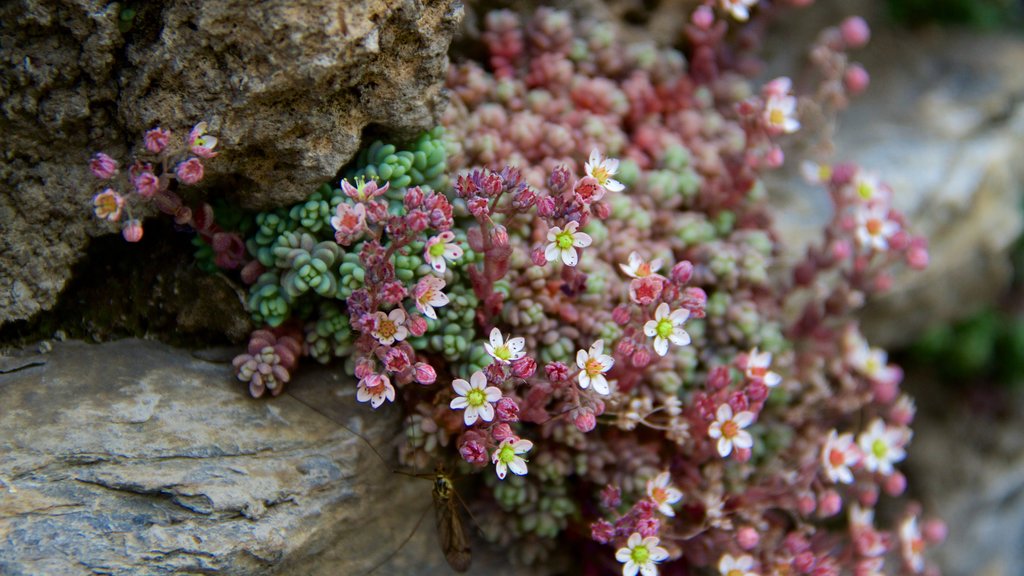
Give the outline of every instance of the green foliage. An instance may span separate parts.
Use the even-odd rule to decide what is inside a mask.
[[[986,28],[1007,28],[1024,23],[1024,8],[1020,3],[1013,0],[888,0],[889,12],[896,21],[906,26],[914,27],[934,22],[942,24],[961,24]]]
[[[937,376],[950,383],[974,383],[980,380],[993,380],[1001,384],[1019,386],[1024,380],[1024,316],[988,309],[965,321],[931,330],[912,347],[912,354],[920,364],[933,367]]]

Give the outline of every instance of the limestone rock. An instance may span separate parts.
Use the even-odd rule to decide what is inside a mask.
[[[59,342],[48,355],[0,358],[0,386],[4,393],[4,408],[0,413],[0,532],[0,574],[66,574],[363,574],[396,550],[424,514],[431,514],[430,482],[397,474],[368,448],[367,441],[390,458],[389,442],[398,430],[398,409],[375,411],[355,401],[352,382],[334,370],[305,367],[291,387],[297,397],[285,395],[270,401],[249,399],[242,384],[232,380],[230,364],[207,362],[153,341],[126,340],[100,345]],[[422,574],[449,573],[434,534],[432,517],[425,519],[402,550],[378,570],[384,574]],[[477,550],[475,565],[488,565],[486,551]],[[318,407],[317,412],[295,398]]]
[[[209,185],[248,207],[280,206],[299,200],[336,173],[358,149],[364,128],[374,125],[400,137],[433,126],[446,103],[443,88],[449,44],[462,11],[458,0],[364,0],[338,3],[321,0],[250,2],[240,0],[136,2],[134,17],[122,11],[123,3],[98,4],[89,0],[21,0],[0,4],[0,129],[3,133],[0,171],[0,291],[0,323],[27,318],[53,305],[90,236],[110,231],[90,216],[95,181],[86,168],[91,153],[101,150],[126,160],[144,131],[158,124],[182,134],[198,121],[206,119],[220,140],[221,156],[206,166]]]

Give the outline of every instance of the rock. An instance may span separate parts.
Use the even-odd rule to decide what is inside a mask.
[[[1009,250],[1024,228],[1020,207],[1024,194],[1024,165],[1017,160],[1024,156],[1024,67],[1024,40],[1015,36],[982,35],[978,31],[933,29],[916,32],[875,27],[869,47],[850,55],[863,63],[871,75],[871,87],[840,116],[835,138],[836,161],[854,161],[892,185],[896,207],[908,216],[913,232],[929,237],[931,262],[926,272],[905,271],[896,276],[891,293],[874,301],[865,314],[865,330],[872,342],[887,346],[907,345],[927,328],[966,317],[1001,296],[1012,274]],[[787,202],[778,225],[797,254],[831,215],[825,192],[800,185],[795,171],[774,187],[792,191],[777,194]],[[830,17],[823,24],[837,24],[841,17],[833,7],[823,8]],[[793,25],[812,27],[791,42],[799,45],[815,28],[801,21]]]
[[[377,571],[383,574],[448,574],[431,519],[418,520],[431,512],[430,482],[393,473],[367,444],[388,456],[399,424],[397,407],[375,411],[355,401],[352,381],[331,369],[306,367],[290,387],[297,395],[254,401],[230,375],[230,365],[205,362],[182,351],[149,341],[126,340],[100,345],[58,341],[46,355],[4,358],[0,365],[0,385],[5,395],[0,417],[0,573],[12,575],[44,574],[180,574],[364,574],[395,551],[410,532],[413,538]],[[502,567],[501,557],[477,546],[475,565]]]
[[[250,208],[280,206],[297,201],[328,180],[356,153],[366,127],[379,127],[399,137],[432,127],[446,104],[443,88],[448,47],[462,11],[456,0],[386,2],[377,0],[338,3],[319,0],[252,2],[233,0],[194,2],[182,0],[136,3],[133,18],[121,2],[98,6],[89,0],[23,0],[0,5],[0,60],[6,64],[0,72],[0,128],[4,133],[0,171],[0,269],[0,324],[29,317],[52,306],[91,236],[110,231],[91,216],[91,196],[100,189],[86,168],[89,157],[99,149],[126,160],[144,131],[159,124],[183,135],[196,121],[207,120],[220,141],[221,156],[207,164],[207,182]]]

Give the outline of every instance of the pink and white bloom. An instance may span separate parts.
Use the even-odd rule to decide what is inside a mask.
[[[603,353],[604,341],[599,339],[591,345],[589,351],[579,350],[576,357],[577,364],[580,369],[578,380],[581,389],[586,389],[592,386],[595,391],[603,395],[610,394],[609,384],[605,374],[614,366],[614,359],[609,355]]]
[[[900,379],[901,371],[896,367],[889,365],[887,361],[887,352],[883,349],[870,347],[866,341],[858,337],[853,343],[853,349],[849,352],[848,361],[855,370],[872,381],[881,382],[887,382]]]
[[[503,480],[509,470],[519,476],[526,475],[528,471],[526,461],[521,455],[526,453],[533,448],[533,444],[531,441],[514,437],[504,438],[492,455],[492,462],[496,467],[496,472],[498,477]]]
[[[375,313],[376,323],[376,327],[370,334],[384,345],[390,345],[397,341],[402,341],[408,336],[409,332],[405,324],[408,319],[408,315],[403,308],[397,308],[388,313],[379,311]]]
[[[598,151],[595,147],[590,154],[589,161],[585,163],[584,167],[586,175],[595,179],[601,187],[610,192],[619,192],[625,189],[624,185],[618,181],[612,178],[618,171],[619,163],[618,159],[609,158],[603,159]]]
[[[189,150],[198,156],[204,158],[212,158],[218,155],[213,150],[217,145],[218,139],[211,135],[207,135],[208,124],[204,121],[197,124],[191,131],[189,137]]]
[[[757,4],[758,0],[720,0],[720,4],[723,9],[730,13],[733,18],[739,21],[745,21],[749,19],[750,13],[750,9]]]
[[[442,291],[446,284],[443,279],[435,276],[424,276],[417,284],[413,291],[416,308],[427,317],[436,320],[437,316],[434,308],[443,306],[449,304],[449,298]]]
[[[659,512],[668,517],[674,517],[675,514],[672,505],[680,501],[683,496],[682,492],[670,484],[670,476],[668,471],[663,471],[653,478],[647,481],[646,486],[647,495],[658,507]]]
[[[760,380],[767,386],[771,388],[777,386],[782,380],[781,376],[774,372],[769,370],[772,360],[772,354],[769,352],[760,352],[756,346],[748,355],[745,372],[747,377],[752,380]]]
[[[453,263],[463,256],[463,250],[455,241],[455,236],[453,232],[449,231],[445,231],[429,239],[425,247],[424,258],[426,262],[430,265],[435,272],[442,274],[446,271],[446,260]]]
[[[923,572],[925,567],[924,557],[925,541],[918,526],[917,520],[917,516],[909,516],[900,523],[898,534],[901,548],[901,555],[904,562],[911,570],[914,574]]]
[[[452,385],[457,395],[450,403],[450,408],[454,410],[464,409],[464,422],[467,427],[474,424],[478,418],[486,422],[492,421],[495,413],[493,404],[499,401],[502,396],[501,390],[493,386],[487,386],[487,379],[482,371],[476,371],[471,375],[469,383],[463,379],[454,379]]]
[[[806,160],[800,163],[800,171],[803,178],[810,184],[826,184],[832,179],[832,167],[827,164],[821,164]]]
[[[395,398],[395,390],[388,377],[382,374],[372,373],[359,380],[357,387],[357,400],[360,402],[370,402],[371,406],[376,409],[386,401],[393,402]]]
[[[572,267],[578,263],[578,255],[575,248],[584,248],[591,245],[592,239],[587,233],[577,231],[579,223],[575,221],[569,221],[564,230],[556,226],[549,229],[547,235],[548,244],[545,250],[545,257],[549,262],[560,258],[564,265]]]
[[[716,419],[709,425],[708,432],[709,437],[717,440],[717,450],[723,458],[728,456],[732,451],[734,447],[748,449],[752,447],[753,441],[752,436],[745,430],[754,420],[754,414],[749,411],[743,411],[734,415],[731,407],[727,402],[717,408]]]
[[[752,556],[748,555],[744,555],[737,557],[728,554],[724,554],[720,559],[718,566],[721,576],[758,576],[754,569],[754,560]]]
[[[655,259],[648,263],[640,256],[638,252],[633,251],[629,256],[627,265],[620,263],[619,266],[626,275],[632,278],[637,279],[653,276],[660,276],[657,272],[661,267],[664,262],[660,259]]]
[[[887,207],[878,205],[859,210],[856,215],[856,237],[859,244],[865,248],[883,252],[889,250],[889,239],[900,230],[900,225],[896,222],[889,219]]]
[[[525,356],[525,338],[519,337],[504,339],[500,330],[496,326],[490,333],[489,338],[489,342],[484,344],[484,348],[489,355],[500,363],[506,365]]]
[[[201,161],[194,157],[178,164],[176,168],[176,175],[179,181],[188,185],[192,185],[201,181],[204,176],[204,167]]]
[[[764,120],[767,127],[770,132],[779,133],[794,133],[800,128],[800,124],[796,117],[797,99],[793,96],[787,95],[769,97],[765,105],[764,116]]]
[[[161,186],[159,178],[150,170],[146,169],[135,174],[132,181],[137,193],[146,198],[150,198],[159,192]]]
[[[860,462],[861,454],[854,442],[853,434],[847,433],[840,435],[835,429],[831,430],[822,450],[821,457],[822,468],[831,482],[836,483],[851,484],[854,480],[851,468],[855,466]]]
[[[93,200],[95,215],[100,218],[115,222],[120,218],[125,201],[122,196],[112,189],[108,188],[96,195]]]
[[[144,136],[144,144],[147,151],[157,154],[163,151],[168,144],[171,135],[170,131],[157,127],[147,131]]]
[[[657,564],[669,558],[668,550],[659,546],[661,540],[654,536],[643,537],[639,532],[634,532],[629,538],[625,546],[616,551],[616,560],[623,564],[623,576],[636,576],[639,572],[643,576],[654,576],[658,574]]]
[[[336,208],[336,214],[331,218],[330,222],[335,231],[335,239],[338,244],[343,245],[349,245],[353,243],[366,228],[366,207],[363,203],[350,204],[346,202],[342,202]]]
[[[345,178],[341,182],[341,186],[343,193],[356,202],[361,203],[372,200],[386,193],[389,188],[390,182],[385,182],[384,186],[378,187],[377,182],[372,179],[368,182],[362,177],[355,178],[356,185],[352,186]]]
[[[682,308],[670,312],[669,304],[662,302],[655,311],[655,318],[646,322],[644,326],[644,332],[646,336],[654,338],[654,349],[658,355],[663,356],[667,354],[669,342],[678,346],[687,346],[691,341],[689,334],[682,328],[689,316],[689,310]]]
[[[118,171],[118,166],[116,161],[111,157],[105,153],[99,152],[92,157],[89,164],[91,172],[98,178],[104,180],[112,178]]]
[[[863,456],[862,463],[867,470],[887,476],[893,473],[895,463],[903,460],[907,456],[903,447],[909,439],[910,431],[905,429],[887,426],[882,419],[876,418],[858,438],[858,444]]]

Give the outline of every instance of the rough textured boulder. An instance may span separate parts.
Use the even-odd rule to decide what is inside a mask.
[[[126,340],[97,346],[71,341],[56,344],[50,354],[0,359],[0,386],[5,398],[0,416],[0,482],[0,555],[0,573],[11,575],[48,574],[363,574],[396,550],[425,512],[427,516],[409,541],[378,574],[448,573],[433,527],[430,482],[393,473],[368,447],[367,440],[385,454],[398,429],[398,409],[374,411],[355,401],[352,382],[327,369],[306,369],[292,387],[299,399],[318,407],[320,414],[289,395],[271,401],[250,399],[241,384],[231,379],[229,364],[207,362],[153,341]],[[500,566],[501,559],[477,546],[475,566]],[[347,430],[360,431],[366,442]]]
[[[91,218],[91,195],[96,191],[86,163],[93,152],[101,150],[124,159],[145,130],[159,124],[181,133],[200,120],[207,120],[226,153],[207,165],[210,185],[251,208],[293,203],[330,178],[358,149],[364,128],[377,125],[392,134],[410,134],[432,126],[446,103],[443,89],[448,47],[462,12],[456,0],[334,2],[321,0],[251,2],[240,0],[170,0],[136,3],[134,18],[121,11],[123,3],[98,3],[88,0],[20,0],[0,4],[0,133],[0,269],[0,324],[29,317],[52,306],[91,236],[110,230]]]

